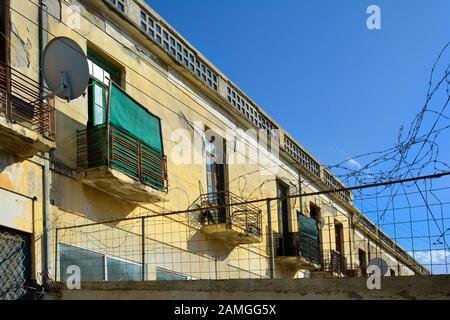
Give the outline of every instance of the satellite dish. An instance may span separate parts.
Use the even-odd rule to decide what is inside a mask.
[[[69,102],[83,95],[87,88],[89,83],[89,68],[86,55],[80,46],[72,40],[66,37],[57,37],[50,41],[46,47],[43,54],[43,61],[44,77],[52,93],[45,98],[56,96]]]

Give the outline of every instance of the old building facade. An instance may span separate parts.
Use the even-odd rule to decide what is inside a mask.
[[[62,1],[27,1],[1,0],[1,31],[0,114],[0,238],[5,245],[20,248],[21,255],[13,264],[23,266],[20,278],[41,280],[44,275],[56,280],[67,279],[67,267],[80,265],[83,280],[124,280],[286,278],[328,275],[339,276],[364,274],[370,260],[378,256],[387,262],[390,275],[427,274],[426,270],[382,232],[353,206],[351,191],[311,195],[307,193],[343,188],[342,184],[273,119],[142,0]],[[57,98],[41,99],[47,91],[41,70],[43,49],[56,37],[66,37],[75,41],[87,56],[90,73],[89,86],[84,96],[69,102]],[[0,269],[0,276],[6,279],[7,269]],[[279,200],[257,201],[279,196]],[[300,193],[307,195],[300,197],[290,197]]]

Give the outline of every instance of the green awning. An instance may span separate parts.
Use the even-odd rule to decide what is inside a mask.
[[[319,239],[319,237],[317,223],[314,219],[308,217],[299,212],[298,213],[298,222],[299,232],[303,235],[305,235],[317,240]]]
[[[129,133],[142,141],[162,154],[164,154],[161,131],[161,120],[146,109],[125,93],[116,85],[113,82],[110,87],[109,107],[110,117],[110,123],[111,123],[125,130]]]

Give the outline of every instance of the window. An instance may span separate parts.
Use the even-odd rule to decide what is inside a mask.
[[[224,148],[225,144],[222,137],[211,136],[206,138],[206,161],[207,183],[207,192],[209,196],[209,200],[216,202],[220,207],[221,205],[225,206],[226,202],[226,194],[227,189],[226,176],[225,153]],[[226,207],[218,209],[218,215],[216,223],[226,223]]]
[[[126,261],[121,259],[110,257],[106,257],[107,279],[109,281],[138,281],[142,280],[142,265],[132,262]]]
[[[390,276],[394,276],[392,277],[396,276],[396,273],[394,269],[390,269]]]
[[[336,251],[341,254],[343,254],[343,225],[339,223],[335,223],[335,237]]]
[[[88,49],[88,61],[90,76],[90,84],[88,92],[89,110],[88,109],[89,119],[88,123],[91,127],[105,123],[106,119],[107,89],[111,80],[120,85],[121,77],[120,69],[112,65],[91,49]]]
[[[126,0],[109,0],[111,4],[112,4],[120,11],[124,13],[125,13]]]
[[[279,233],[285,235],[289,234],[289,199],[287,198],[288,194],[288,186],[283,183],[279,181],[277,184],[277,197],[280,198],[277,203],[278,211],[278,223]]]
[[[314,219],[317,222],[319,222],[320,218],[320,208],[318,206],[311,202],[310,205],[310,218]]]
[[[142,280],[142,265],[138,263],[114,257],[66,244],[60,243],[59,246],[60,250],[59,254],[60,258],[60,273],[61,281],[66,281],[70,275],[66,272],[69,266],[75,265],[79,267],[81,271],[81,281],[138,281]]]
[[[195,75],[199,78],[215,91],[218,91],[218,78],[216,74],[197,58],[193,51],[186,45],[177,40],[173,34],[161,24],[157,22],[150,14],[143,10],[141,10],[141,29],[146,32],[148,36],[154,40],[165,50],[179,61]]]
[[[362,275],[366,275],[367,271],[367,260],[366,253],[364,250],[360,249],[358,249],[358,252],[359,264]]]
[[[59,244],[60,252],[59,251],[60,258],[60,273],[61,281],[66,281],[70,275],[67,273],[68,267],[74,265],[79,267],[81,271],[81,281],[101,281],[105,280],[105,275],[104,256],[101,254],[64,244]]]
[[[168,281],[185,280],[189,280],[191,279],[187,276],[179,273],[174,272],[161,268],[157,267],[156,270],[156,280],[159,281]]]

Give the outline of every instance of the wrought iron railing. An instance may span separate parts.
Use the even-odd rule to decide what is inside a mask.
[[[82,130],[77,132],[77,163],[79,168],[85,169],[105,166],[113,168],[145,184],[162,191],[166,191],[168,183],[167,174],[167,158],[157,150],[151,147],[132,135],[118,127],[110,124],[103,124]]]
[[[344,276],[347,272],[347,260],[345,256],[341,253],[333,250],[331,252],[330,262],[328,271],[339,274],[344,274]]]
[[[55,102],[55,98],[41,99],[41,94],[45,94],[49,91],[45,89],[46,92],[41,92],[40,84],[29,77],[5,64],[0,63],[0,114],[10,120],[23,125],[37,132],[43,136],[51,140],[55,140],[56,136],[56,125]]]
[[[240,204],[245,202],[245,200],[238,196],[228,191],[224,192],[212,193],[201,195],[197,202],[201,209],[201,215],[200,219],[202,225],[228,224],[228,226],[238,228],[246,235],[252,237],[261,237],[262,233],[262,227],[261,210],[255,206],[250,204]]]
[[[321,264],[320,245],[318,239],[313,238],[307,235],[303,234],[299,232],[291,232],[284,234],[275,234],[275,245],[276,253],[275,251],[277,257],[302,257],[311,262],[317,264]]]

